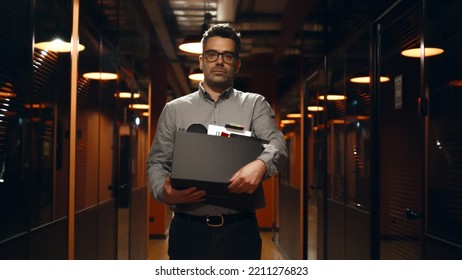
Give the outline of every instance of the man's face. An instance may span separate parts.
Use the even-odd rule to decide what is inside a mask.
[[[223,90],[230,86],[239,70],[240,66],[240,61],[235,53],[235,42],[231,39],[219,37],[212,37],[207,40],[203,53],[199,56],[200,68],[203,71],[205,83],[209,86]]]

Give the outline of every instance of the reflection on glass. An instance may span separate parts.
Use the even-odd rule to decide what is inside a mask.
[[[344,200],[345,182],[344,184],[345,164],[345,146],[344,142],[345,134],[344,126],[345,122],[342,118],[337,120],[329,120],[328,145],[327,153],[328,155],[328,161],[327,159],[328,166],[327,170],[328,176],[328,183],[329,189],[328,198],[332,199],[339,202],[343,204]]]
[[[61,53],[64,52],[71,52],[71,43],[67,42],[62,41],[64,40],[59,39],[55,39],[51,41],[49,41],[39,42],[34,44],[34,47],[45,51],[49,51]],[[78,51],[83,51],[86,47],[80,44],[78,46]]]
[[[415,58],[420,58],[422,55],[422,49],[420,48],[414,48],[410,49],[407,49],[402,51],[401,53],[403,56]],[[439,55],[445,52],[444,51],[444,50],[440,48],[425,48],[424,47],[423,52],[424,57],[429,57]]]
[[[337,94],[328,94],[327,96],[323,95],[318,96],[319,100],[325,100],[325,99],[330,101],[345,100],[346,98],[346,96],[342,94],[343,95]]]
[[[354,77],[349,80],[353,83],[365,84],[369,84],[371,81],[369,76],[361,76],[359,77]],[[385,76],[381,76],[380,78],[380,82],[386,82],[390,81],[390,78]]]
[[[118,77],[117,73],[105,72],[88,72],[83,74],[83,77],[88,79],[97,80],[116,80]]]
[[[370,203],[370,191],[369,182],[370,166],[369,162],[370,158],[370,123],[368,118],[358,118],[355,120],[349,118],[346,127],[346,152],[347,156],[346,171],[346,179],[348,188],[347,203],[353,206],[359,207],[363,209],[369,209]]]

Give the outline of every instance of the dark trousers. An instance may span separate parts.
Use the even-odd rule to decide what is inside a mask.
[[[252,216],[248,218],[230,223],[226,223],[219,227],[211,227],[204,222],[192,221],[182,217],[174,216],[169,229],[169,244],[168,253],[171,260],[213,260],[217,259],[226,260],[257,260],[261,259],[261,251],[262,243],[256,217]]]

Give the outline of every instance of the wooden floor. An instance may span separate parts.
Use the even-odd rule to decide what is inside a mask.
[[[280,251],[277,246],[272,239],[272,232],[261,232],[262,244],[262,260],[283,260],[285,259],[283,255]],[[149,247],[148,258],[152,260],[168,260],[167,249],[167,239],[150,239],[149,242]]]

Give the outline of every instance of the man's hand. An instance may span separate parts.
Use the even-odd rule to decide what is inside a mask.
[[[262,181],[266,172],[266,167],[265,163],[261,160],[256,160],[246,165],[239,170],[230,178],[229,183],[228,190],[232,193],[245,193],[252,194],[258,187]]]
[[[170,174],[166,179],[163,188],[163,199],[165,203],[170,204],[177,204],[192,203],[205,201],[205,195],[206,195],[205,191],[197,190],[197,188],[193,187],[182,190],[177,190],[171,186]]]

